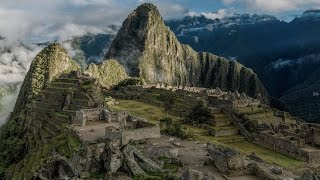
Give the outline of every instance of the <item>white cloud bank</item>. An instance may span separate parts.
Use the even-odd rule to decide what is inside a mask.
[[[200,14],[209,19],[215,20],[216,19],[222,19],[226,17],[231,16],[233,13],[229,11],[226,9],[219,9],[217,12],[205,13],[204,12]]]
[[[243,5],[248,8],[247,9],[251,10],[260,11],[271,13],[280,13],[297,10],[302,8],[306,9],[312,7],[320,7],[320,0],[221,0],[224,4],[228,5],[233,4]]]

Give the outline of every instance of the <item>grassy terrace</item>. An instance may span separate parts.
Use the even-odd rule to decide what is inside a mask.
[[[207,143],[208,142],[222,144],[239,150],[247,154],[254,152],[260,157],[267,162],[271,164],[275,164],[288,169],[294,169],[303,166],[304,162],[294,159],[263,147],[254,144],[248,141],[244,140],[237,142],[233,142],[233,140],[240,139],[244,137],[240,135],[229,136],[225,137],[214,137],[208,134],[207,130],[200,128],[194,127],[190,125],[182,125],[189,130],[193,132],[195,140],[197,140],[203,143]],[[159,123],[159,121],[164,115],[162,107],[152,105],[137,101],[131,100],[119,100],[119,104],[110,108],[117,111],[124,110],[128,111],[135,115],[148,119],[151,123]],[[179,117],[171,115],[169,116],[175,121],[183,121]]]

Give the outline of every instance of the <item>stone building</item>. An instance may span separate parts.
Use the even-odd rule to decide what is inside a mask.
[[[123,145],[128,144],[132,140],[140,140],[148,138],[160,138],[160,127],[156,125],[149,123],[144,119],[133,115],[125,111],[117,112],[112,112],[106,109],[102,108],[96,108],[94,109],[83,109],[76,112],[76,115],[72,119],[72,124],[74,129],[83,141],[95,142],[99,139],[111,140],[119,143]]]
[[[109,123],[111,122],[111,112],[105,109],[101,108],[97,108],[95,109],[84,109],[77,111],[75,116],[72,119],[72,124],[76,125],[80,125],[85,126],[88,122],[99,121],[105,121]]]

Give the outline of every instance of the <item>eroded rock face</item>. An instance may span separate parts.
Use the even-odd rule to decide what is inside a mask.
[[[17,101],[15,106],[14,113],[19,112],[27,103],[41,92],[47,84],[64,73],[68,73],[72,71],[76,71],[80,69],[76,62],[69,57],[67,52],[62,46],[57,43],[53,43],[47,47],[42,50],[34,59],[31,64],[30,68],[27,74],[21,87]]]
[[[124,158],[124,169],[126,169],[130,175],[137,176],[142,176],[146,174],[145,172],[160,172],[162,171],[161,166],[156,163],[146,156],[140,151],[134,147],[130,145],[125,145],[127,146],[123,147],[122,151]]]
[[[143,4],[128,16],[113,42],[106,56],[107,59],[117,59],[126,69],[127,73],[131,76],[141,77],[148,83],[155,84],[159,82],[165,83],[169,85],[182,85],[193,86],[218,87],[224,90],[233,91],[244,92],[250,96],[264,100],[268,97],[266,90],[253,71],[236,62],[204,52],[199,53],[195,51],[189,46],[180,44],[173,32],[165,25],[161,16],[157,8],[151,4]]]
[[[120,147],[114,145],[108,144],[105,147],[103,152],[101,153],[100,160],[103,165],[105,170],[111,174],[117,173],[119,169],[126,171],[128,175],[133,176],[142,176],[146,175],[146,172],[161,172],[162,170],[161,166],[156,163],[142,153],[141,151],[134,147],[130,145],[126,145],[120,148]]]
[[[118,83],[122,81],[128,77],[123,66],[119,64],[116,60],[113,60],[109,59],[111,60],[106,60],[97,65],[95,64],[90,64],[85,72],[87,74],[92,77],[97,78],[102,86],[107,87],[109,87]]]
[[[55,156],[47,160],[46,164],[36,173],[33,179],[49,180],[50,179],[75,179],[78,177],[78,172],[73,166],[70,161],[66,158],[61,156]]]
[[[232,174],[235,171],[241,171],[247,169],[250,164],[250,163],[244,154],[241,154],[241,153],[229,148],[220,147],[216,145],[212,144],[208,144],[208,154],[210,155],[210,159],[212,160],[214,164],[220,172],[228,174]]]

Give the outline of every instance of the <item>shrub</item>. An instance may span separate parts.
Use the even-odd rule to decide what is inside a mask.
[[[165,118],[160,120],[161,130],[161,132],[167,135],[173,136],[183,139],[193,138],[193,134],[189,131],[185,131],[187,130],[182,127],[181,123],[174,123],[171,118]]]
[[[162,92],[159,96],[159,100],[163,102],[164,111],[166,115],[167,117],[168,115],[169,110],[173,108],[175,103],[174,100],[174,96],[172,92]]]
[[[189,115],[187,115],[186,120],[187,123],[191,123],[204,124],[209,122],[213,117],[205,101],[203,100],[198,100],[197,103],[192,109]]]

